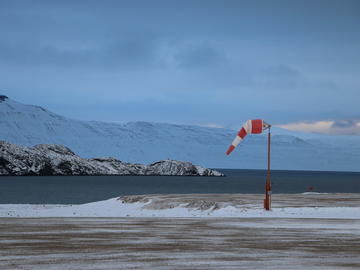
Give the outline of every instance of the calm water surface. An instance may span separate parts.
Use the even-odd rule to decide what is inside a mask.
[[[0,204],[4,203],[69,204],[76,204],[102,200],[122,195],[145,194],[172,194],[195,193],[263,193],[267,171],[261,170],[239,170],[217,169],[226,174],[226,177],[192,177],[170,176],[41,176],[14,176],[10,177],[0,176]],[[272,181],[273,193],[299,193],[306,192],[310,186],[317,192],[360,193],[360,172],[325,172],[303,171],[272,171]]]

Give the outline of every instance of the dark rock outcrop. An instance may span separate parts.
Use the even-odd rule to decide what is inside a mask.
[[[8,97],[4,95],[0,95],[0,102],[5,101],[7,98],[8,100]]]

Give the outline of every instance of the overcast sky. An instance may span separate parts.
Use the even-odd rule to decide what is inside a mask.
[[[337,0],[259,1],[169,1],[32,1],[0,0],[0,92],[22,103],[41,105],[59,114],[78,119],[124,122],[137,120],[219,126],[236,128],[247,119],[260,117],[271,123],[291,128],[318,132],[360,134],[360,1]]]

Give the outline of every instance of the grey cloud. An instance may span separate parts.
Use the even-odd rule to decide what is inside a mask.
[[[15,43],[10,43],[0,42],[0,63],[9,65],[42,66],[48,67],[83,68],[92,68],[96,69],[111,68],[119,68],[123,67],[130,68],[142,68],[140,67],[151,65],[156,63],[156,47],[153,39],[143,39],[126,39],[114,42],[105,46],[100,46],[92,48],[88,48],[74,47],[66,48],[53,44],[49,45],[36,43],[23,44]]]
[[[264,70],[265,74],[269,75],[270,76],[277,77],[296,78],[300,76],[301,74],[302,73],[298,70],[292,67],[285,65],[279,65],[275,66],[272,66]]]
[[[329,133],[332,134],[337,134],[356,135],[360,135],[360,121],[355,119],[344,119],[342,120],[335,120],[332,124],[329,130]]]
[[[193,45],[180,49],[175,55],[175,59],[177,63],[180,68],[190,69],[195,68],[209,68],[218,66],[223,64],[227,62],[227,58],[224,52],[215,49],[209,46],[203,45]]]
[[[108,100],[139,100],[139,104],[133,107],[133,111],[141,112],[142,103],[147,96],[167,104],[176,103],[179,107],[186,107],[191,100],[194,108],[204,108],[204,122],[212,122],[216,118],[218,123],[227,123],[229,116],[238,115],[251,118],[256,114],[266,115],[269,121],[285,121],[328,119],[350,119],[359,114],[359,55],[360,37],[357,33],[360,24],[359,9],[360,1],[330,0],[269,1],[265,0],[247,1],[236,0],[162,1],[105,1],[86,0],[38,1],[0,0],[0,87],[7,89],[9,97],[22,97],[22,101],[46,106],[55,98],[59,103],[59,108],[70,101],[61,98],[65,93],[73,95],[74,107],[86,97],[94,103],[100,102],[98,96],[106,96]],[[182,117],[182,113],[159,106],[142,114],[159,122],[166,116],[166,121]],[[83,111],[90,119],[98,114],[91,110]],[[186,116],[182,121],[192,121],[192,116]],[[104,104],[99,110],[104,110],[108,105]],[[103,116],[105,121],[111,115]]]
[[[247,80],[248,84],[244,86],[246,86],[252,89],[252,90],[263,94],[268,93],[272,93],[273,98],[279,96],[277,95],[282,95],[287,92],[290,93],[295,91],[302,87],[302,91],[307,91],[308,86],[306,85],[307,83],[305,76],[296,68],[294,66],[281,64],[277,65],[269,65],[269,62],[263,62],[262,65],[258,64],[253,68],[251,64],[244,62],[242,68],[247,74]]]
[[[352,128],[357,126],[357,123],[360,121],[354,120],[336,120],[332,125],[333,128]],[[360,127],[359,128],[360,130]]]

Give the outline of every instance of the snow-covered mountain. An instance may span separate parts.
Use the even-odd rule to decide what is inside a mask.
[[[214,170],[209,169],[194,165],[188,162],[183,162],[172,160],[164,160],[153,163],[149,165],[135,164],[123,162],[113,158],[99,158],[85,159],[78,156],[68,148],[64,146],[52,144],[42,144],[31,147],[22,146],[2,141],[0,141],[0,175],[174,175],[197,176],[223,176],[223,174]]]
[[[229,157],[225,155],[225,151],[235,136],[237,131],[228,129],[146,122],[131,122],[122,124],[101,122],[72,120],[58,115],[38,106],[22,104],[4,96],[0,96],[0,139],[9,142],[26,146],[31,146],[39,144],[58,144],[67,146],[80,156],[88,158],[95,157],[106,157],[110,156],[127,162],[148,164],[159,160],[168,159],[187,161],[207,167],[216,168],[235,168],[266,169],[266,134],[260,135],[248,136]],[[290,131],[274,127],[272,131],[272,169],[321,170],[360,171],[360,136],[336,136],[309,134]]]

